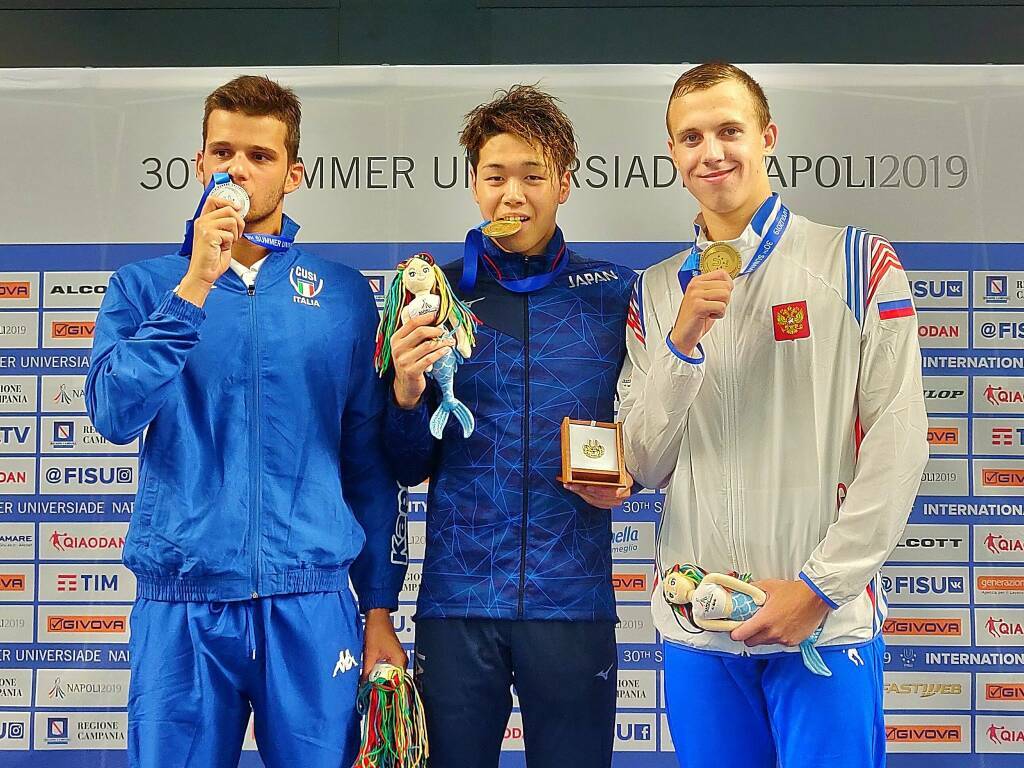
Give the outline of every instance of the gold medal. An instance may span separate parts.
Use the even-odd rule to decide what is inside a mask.
[[[482,233],[487,236],[493,238],[502,238],[514,235],[522,228],[522,221],[511,219],[505,220],[496,220],[490,222],[482,228]]]
[[[699,270],[702,275],[718,270],[726,270],[734,280],[739,274],[741,267],[741,258],[739,252],[731,246],[725,243],[713,243],[702,251],[699,258]]]

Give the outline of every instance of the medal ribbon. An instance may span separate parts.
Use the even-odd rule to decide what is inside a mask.
[[[243,237],[251,242],[272,252],[283,252],[289,250],[292,246],[300,226],[287,216],[283,214],[281,231],[280,235],[259,233],[244,233]],[[207,199],[215,187],[231,182],[230,174],[217,172],[213,174],[210,181],[206,186],[193,217],[186,222],[183,243],[179,251],[180,255],[189,256],[192,252],[194,221],[200,214]]]
[[[521,294],[528,293],[547,287],[564,271],[569,261],[563,236],[560,229],[556,227],[555,232],[546,248],[547,254],[554,250],[555,254],[550,270],[542,274],[516,279],[504,279],[498,273],[494,275],[496,281],[508,291]],[[468,232],[465,240],[464,251],[463,269],[459,284],[460,290],[467,295],[475,287],[480,259],[488,259],[485,238],[481,230],[488,222],[484,222]]]
[[[790,211],[781,201],[776,192],[763,205],[773,204],[771,210],[774,215],[769,217],[771,222],[767,227],[760,243],[749,263],[739,276],[751,274],[765,262],[780,241],[789,224],[791,217]],[[699,272],[699,259],[701,251],[696,244],[700,234],[700,225],[695,225],[695,240],[690,253],[679,269],[678,278],[684,294],[689,283]],[[760,210],[754,216],[755,220],[758,216]]]

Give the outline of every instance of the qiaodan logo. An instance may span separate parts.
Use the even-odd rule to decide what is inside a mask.
[[[293,302],[310,306],[321,307],[316,298],[323,289],[323,280],[318,277],[317,273],[297,265],[289,271],[289,281],[297,295],[293,297]]]

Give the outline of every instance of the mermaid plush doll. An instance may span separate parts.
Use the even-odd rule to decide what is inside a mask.
[[[664,577],[662,591],[667,602],[693,625],[702,630],[715,631],[731,631],[748,619],[765,603],[767,596],[765,592],[751,583],[749,573],[739,576],[735,574],[708,573],[693,564],[675,565]],[[815,674],[828,677],[832,675],[814,644],[822,633],[820,627],[799,645],[805,667]]]
[[[455,345],[452,350],[429,368],[427,374],[438,383],[441,393],[441,402],[430,420],[430,432],[436,438],[440,440],[450,415],[454,415],[467,439],[472,434],[475,424],[473,416],[467,407],[454,396],[454,375],[458,366],[471,356],[478,320],[466,304],[455,296],[447,279],[430,254],[419,253],[398,265],[397,272],[386,297],[376,339],[375,362],[379,375],[383,376],[391,362],[391,337],[399,327],[413,318],[428,314],[436,314],[434,325],[445,328],[446,332],[439,339],[446,340],[454,337]]]

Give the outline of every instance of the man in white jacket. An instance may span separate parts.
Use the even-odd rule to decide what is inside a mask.
[[[637,284],[627,329],[628,363],[620,380],[627,466],[642,485],[668,489],[656,552],[661,580],[675,565],[694,564],[709,572],[750,574],[767,595],[765,605],[733,632],[703,632],[655,590],[652,610],[665,645],[665,684],[670,728],[682,768],[875,767],[885,763],[885,734],[882,713],[882,625],[887,611],[878,574],[906,524],[928,454],[917,326],[909,285],[896,253],[886,240],[858,229],[823,226],[791,213],[770,188],[764,158],[775,150],[778,133],[762,89],[748,74],[730,65],[712,62],[687,71],[676,83],[667,110],[668,146],[683,183],[699,203],[694,248],[653,266]],[[832,676],[815,675],[805,668],[796,646],[821,627],[816,646]]]

